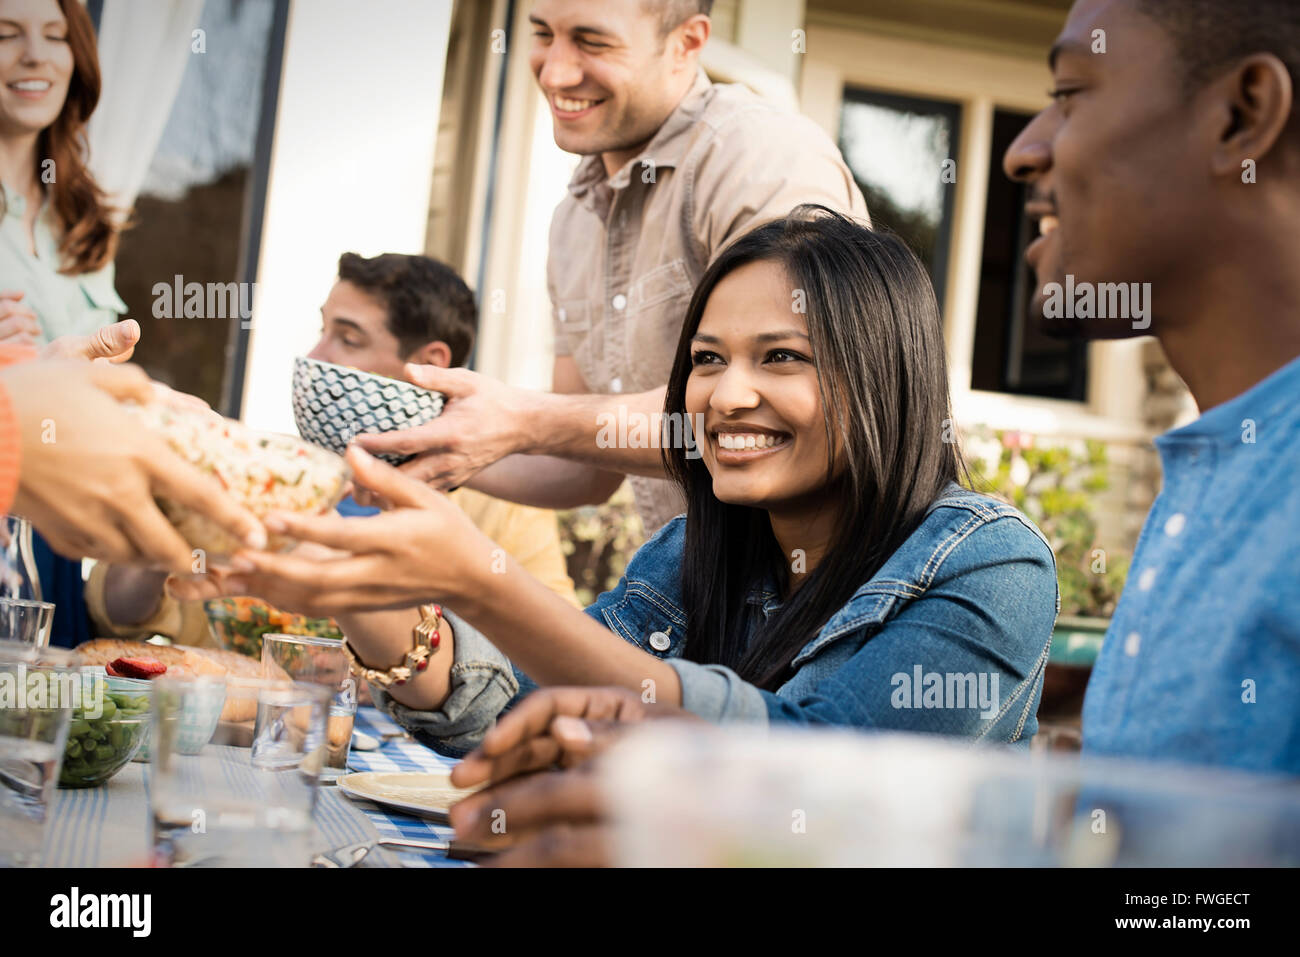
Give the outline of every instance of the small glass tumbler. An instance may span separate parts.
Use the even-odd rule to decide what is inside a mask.
[[[262,867],[306,867],[313,852],[313,816],[325,754],[325,729],[331,693],[329,689],[303,682],[236,677],[171,678],[165,675],[154,680],[154,721],[150,737],[151,759],[150,789],[154,860],[159,866]],[[188,717],[202,712],[220,698],[223,722],[257,721],[251,747],[208,742],[192,754]],[[224,682],[224,697],[214,687]]]
[[[55,609],[53,604],[36,600],[0,597],[0,640],[12,641],[38,648],[46,647],[49,641]]]
[[[357,686],[341,641],[334,639],[282,634],[267,634],[263,636],[262,655],[264,677],[307,682],[329,688],[332,694],[327,731],[328,750],[323,775],[326,779],[334,779],[346,773],[357,705]]]
[[[75,656],[60,649],[41,649],[25,643],[0,640],[0,866],[40,866],[47,821],[60,772],[74,708],[82,704],[83,687]]]

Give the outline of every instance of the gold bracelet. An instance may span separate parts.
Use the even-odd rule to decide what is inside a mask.
[[[443,619],[440,606],[432,603],[419,606],[421,620],[412,630],[415,645],[404,657],[402,664],[381,671],[365,665],[356,654],[349,641],[345,637],[344,650],[348,658],[351,673],[385,689],[393,685],[403,685],[418,673],[426,670],[430,657],[440,644],[440,627]]]

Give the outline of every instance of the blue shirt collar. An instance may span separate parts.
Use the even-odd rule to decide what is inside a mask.
[[[1157,437],[1154,441],[1162,453],[1181,443],[1241,445],[1247,419],[1251,420],[1256,428],[1263,427],[1270,421],[1280,419],[1283,413],[1291,413],[1300,398],[1300,356],[1274,372],[1243,393],[1207,411],[1193,422]]]

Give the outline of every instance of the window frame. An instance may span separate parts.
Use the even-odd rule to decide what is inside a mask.
[[[849,103],[879,106],[900,111],[924,112],[945,118],[950,122],[953,135],[952,147],[960,145],[964,106],[958,101],[884,91],[851,83],[845,85],[841,100],[841,126],[844,104]],[[952,254],[955,226],[955,192],[946,188],[943,193],[940,234],[934,246],[934,287],[937,300],[942,303],[945,297],[948,279],[948,266]],[[840,142],[840,129],[836,129],[835,142]],[[949,159],[958,159],[950,153]]]
[[[844,87],[857,87],[909,97],[956,102],[961,108],[950,253],[940,306],[944,320],[954,412],[959,421],[1058,435],[1082,435],[1115,441],[1143,441],[1151,436],[1142,419],[1145,390],[1140,339],[1089,343],[1087,397],[1083,402],[971,389],[971,375],[990,164],[1001,160],[991,156],[994,112],[999,108],[1033,114],[1045,108],[1051,80],[1045,57],[996,53],[873,33],[863,29],[809,23],[800,89],[801,109],[837,140]]]

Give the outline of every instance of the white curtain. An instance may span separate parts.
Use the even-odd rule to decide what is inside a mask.
[[[192,52],[192,32],[198,25],[204,0],[151,0],[145,4],[128,0],[105,0],[99,31],[99,51],[104,91],[88,126],[92,169],[100,185],[112,196],[112,203],[125,209],[134,203],[156,151],[190,58],[204,54]]]

